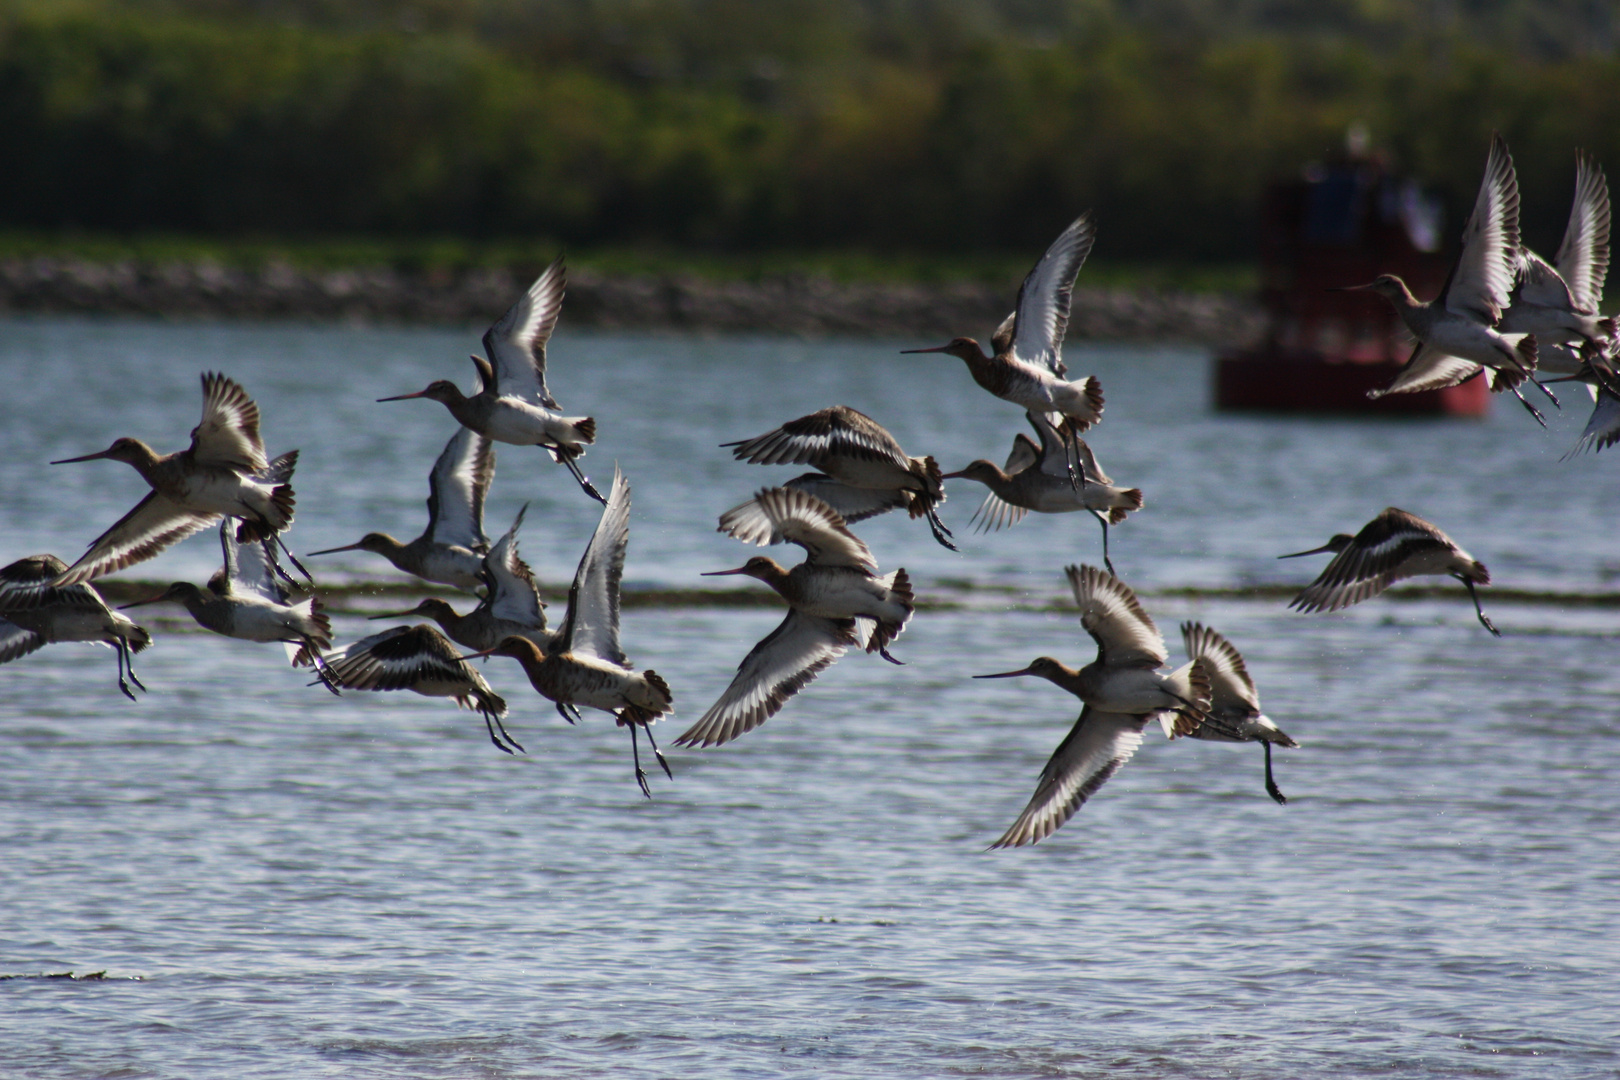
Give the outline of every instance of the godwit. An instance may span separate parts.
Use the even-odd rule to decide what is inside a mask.
[[[1102,526],[1104,562],[1111,574],[1114,570],[1109,555],[1109,526],[1121,522],[1128,513],[1143,506],[1141,489],[1121,489],[1102,471],[1088,445],[1076,435],[1068,443],[1040,413],[1026,411],[1026,417],[1040,439],[1039,444],[1022,434],[1016,436],[1004,469],[983,458],[973,461],[961,471],[945,474],[942,479],[965,478],[984,484],[991,490],[975,513],[981,531],[995,530],[1018,523],[1030,511],[1055,514],[1087,509],[1098,518]],[[1072,484],[1069,461],[1072,453],[1078,466],[1079,486]]]
[[[1579,340],[1598,345],[1615,337],[1615,319],[1603,317],[1599,311],[1609,259],[1611,212],[1608,188],[1601,168],[1586,153],[1578,153],[1575,196],[1563,239],[1552,265],[1526,247],[1519,250],[1518,280],[1509,305],[1496,327],[1498,333],[1534,333],[1542,344]]]
[[[954,551],[950,531],[937,516],[936,507],[945,500],[939,468],[933,457],[909,457],[886,429],[860,412],[845,406],[834,406],[797,419],[757,438],[724,444],[738,460],[761,464],[809,464],[820,470],[788,481],[783,487],[807,491],[831,506],[849,524],[903,506],[913,518],[925,516],[937,542]]]
[[[451,639],[465,648],[487,651],[512,635],[528,638],[544,649],[550,645],[551,636],[546,629],[545,604],[541,599],[530,568],[518,555],[516,536],[526,512],[526,504],[519,512],[511,527],[483,559],[482,569],[488,592],[482,602],[466,616],[459,615],[446,601],[435,598],[424,599],[412,610],[369,617],[375,619],[422,615],[434,619]]]
[[[1473,212],[1464,228],[1461,252],[1437,301],[1419,303],[1399,276],[1384,273],[1369,284],[1349,288],[1371,290],[1387,298],[1419,345],[1389,387],[1367,392],[1370,398],[1446,387],[1470,378],[1486,367],[1494,369],[1493,390],[1510,389],[1544,427],[1544,417],[1522,396],[1517,383],[1534,376],[1537,358],[1535,337],[1526,336],[1512,343],[1495,329],[1509,302],[1519,259],[1519,194],[1512,160],[1501,136],[1495,134]],[[1543,385],[1550,400],[1557,401]]]
[[[1230,742],[1260,742],[1265,749],[1265,790],[1277,803],[1285,805],[1288,801],[1274,781],[1272,766],[1272,744],[1295,749],[1299,744],[1276,726],[1260,709],[1257,690],[1240,653],[1229,641],[1215,631],[1193,621],[1180,625],[1188,657],[1202,660],[1211,682],[1211,703],[1205,719],[1191,734],[1195,739]]]
[[[468,656],[501,655],[518,659],[535,690],[555,703],[558,713],[571,723],[580,716],[578,706],[587,706],[615,714],[618,726],[630,728],[636,781],[646,797],[651,797],[645,771],[640,767],[637,728],[644,730],[657,760],[669,778],[672,772],[652,736],[651,725],[659,717],[672,711],[672,696],[667,683],[653,670],[635,672],[619,643],[620,586],[629,536],[630,487],[618,469],[600,522],[580,562],[570,590],[567,616],[555,637],[544,650],[527,636],[508,636],[495,648]]]
[[[561,407],[550,394],[545,381],[546,347],[560,312],[567,278],[561,255],[556,258],[517,302],[482,337],[487,360],[472,356],[483,389],[469,399],[449,380],[437,380],[420,392],[377,399],[383,401],[425,398],[443,403],[454,417],[465,426],[493,440],[518,445],[539,445],[566,466],[589,496],[606,502],[575,463],[595,437],[594,418],[560,416]]]
[[[361,549],[384,556],[400,570],[420,578],[476,592],[481,584],[482,559],[491,547],[483,528],[483,505],[494,474],[495,458],[492,441],[466,427],[459,426],[435,462],[429,478],[430,492],[427,502],[429,519],[426,530],[412,542],[402,543],[386,533],[370,532],[355,544],[312,552],[310,556]]]
[[[1169,660],[1164,641],[1132,590],[1116,577],[1092,566],[1069,567],[1065,570],[1081,612],[1082,627],[1098,642],[1098,659],[1077,671],[1050,657],[1039,657],[1025,668],[976,678],[1005,678],[1032,674],[1047,679],[1085,702],[1078,720],[1043,768],[1036,792],[1012,826],[991,847],[995,849],[1036,843],[1056,830],[1136,752],[1146,725],[1157,717],[1167,734],[1191,734],[1203,720],[1211,703],[1211,681],[1203,661],[1196,659],[1164,676],[1158,671]]]
[[[64,573],[58,585],[76,584],[154,557],[167,547],[215,522],[222,515],[243,519],[237,537],[244,542],[274,538],[292,522],[295,496],[288,482],[298,459],[296,449],[268,462],[259,431],[260,411],[239,385],[221,374],[205,373],[201,376],[204,401],[202,418],[187,449],[161,456],[137,438],[119,438],[106,451],[58,461],[51,464],[110,459],[131,464],[154,490],[93,543],[87,552]]]
[[[1398,579],[1439,573],[1455,577],[1467,587],[1482,625],[1496,637],[1502,635],[1482,611],[1474,584],[1490,585],[1489,570],[1456,544],[1436,526],[1412,514],[1390,506],[1353,536],[1337,534],[1321,547],[1278,557],[1293,558],[1328,552],[1336,554],[1319,576],[1290,603],[1289,607],[1306,613],[1335,611],[1380,594]]]
[[[506,714],[506,703],[436,628],[425,623],[410,627],[396,627],[362,639],[327,657],[327,675],[343,689],[375,691],[408,690],[425,696],[452,697],[463,708],[475,709],[483,715],[492,744],[507,754],[524,750],[507,732],[500,719]]]
[[[132,655],[151,645],[151,634],[127,617],[108,608],[99,593],[88,582],[65,586],[56,584],[68,566],[52,554],[41,554],[18,560],[0,570],[0,663],[8,662],[51,643],[77,641],[110,645],[116,650],[119,688],[131,701],[136,700],[129,683],[146,690],[132,669]]]
[[[121,610],[168,601],[181,603],[199,625],[224,636],[261,643],[284,642],[290,660],[296,666],[311,664],[321,671],[324,666],[323,651],[332,646],[330,622],[317,598],[311,597],[295,603],[269,563],[262,543],[238,544],[227,521],[219,528],[224,566],[209,579],[206,591],[188,582],[173,582],[161,595],[121,606]]]
[[[768,536],[748,530],[731,530],[722,518],[721,530],[756,545],[786,540],[805,548],[808,558],[788,571],[768,557],[754,556],[742,567],[705,576],[747,575],[768,583],[792,608],[781,624],[746,656],[731,684],[705,714],[676,740],[680,746],[720,745],[760,725],[852,645],[863,644],[892,661],[885,647],[903,630],[913,611],[913,594],[904,568],[880,578],[868,547],[848,530],[843,519],[830,506],[805,491],[778,487],[760,492],[754,503],[769,526]]]
[[[991,338],[992,355],[986,357],[976,339],[961,337],[934,349],[903,350],[908,353],[944,353],[965,360],[975,381],[992,394],[1031,411],[1051,416],[1053,426],[1063,426],[1066,435],[1078,435],[1100,420],[1104,402],[1100,385],[1094,376],[1066,382],[1063,378],[1067,370],[1060,356],[1068,322],[1075,279],[1092,246],[1095,233],[1088,211],[1069,225],[1052,244],[1022,282],[1015,311],[1006,318]]]

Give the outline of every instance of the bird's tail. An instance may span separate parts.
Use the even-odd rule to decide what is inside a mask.
[[[909,516],[914,519],[925,515],[935,506],[944,500],[942,472],[933,455],[918,459],[912,459],[912,470],[925,484],[925,492],[913,492],[908,507]]]
[[[1133,488],[1124,490],[1119,496],[1120,501],[1110,509],[1108,518],[1109,524],[1118,524],[1124,520],[1128,513],[1141,509],[1143,505],[1143,496],[1141,490]]]
[[[909,577],[903,567],[886,577],[877,579],[879,583],[885,585],[889,591],[887,599],[901,605],[906,613],[897,621],[876,621],[876,627],[865,646],[868,653],[884,651],[905,627],[914,608],[914,596]]]

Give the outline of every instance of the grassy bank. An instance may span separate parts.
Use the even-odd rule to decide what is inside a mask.
[[[856,250],[735,253],[696,251],[657,246],[574,248],[555,241],[480,242],[461,238],[273,237],[217,238],[157,233],[123,236],[109,234],[0,231],[0,259],[72,258],[94,263],[212,263],[252,270],[279,263],[312,273],[382,265],[405,273],[459,273],[479,269],[510,269],[519,272],[541,267],[559,252],[566,252],[571,268],[604,277],[657,277],[690,276],[713,281],[755,281],[785,276],[824,277],[843,284],[942,284],[968,282],[1008,288],[1010,294],[1039,255],[1039,246],[1023,252],[946,254],[865,252]],[[1163,260],[1128,262],[1090,259],[1079,282],[1091,288],[1164,289],[1193,292],[1253,292],[1258,279],[1254,264]]]

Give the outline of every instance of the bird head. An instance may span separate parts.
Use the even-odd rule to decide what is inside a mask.
[[[753,556],[743,566],[726,571],[706,572],[700,576],[718,576],[741,575],[753,577],[763,581],[768,581],[785,576],[787,572],[771,558],[764,556]]]
[[[379,402],[423,398],[446,404],[462,401],[464,396],[452,381],[440,379],[430,383],[424,390],[410,394],[399,395],[377,399]]]
[[[957,337],[945,345],[933,348],[906,350],[902,350],[902,354],[945,354],[955,356],[964,360],[984,358],[982,350],[978,342],[974,339],[966,337]]]

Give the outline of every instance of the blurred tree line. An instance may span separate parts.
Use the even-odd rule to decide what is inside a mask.
[[[1396,162],[1448,195],[1454,234],[1476,187],[1491,130],[1504,132],[1519,164],[1528,241],[1554,247],[1568,208],[1577,145],[1620,170],[1620,72],[1614,3],[1598,0],[833,0],[0,0],[0,228],[249,235],[531,236],[574,245],[653,243],[722,251],[837,248],[902,251],[1036,249],[1083,207],[1100,215],[1099,253],[1118,259],[1236,260],[1250,255],[1261,187],[1335,151],[1358,119]]]

